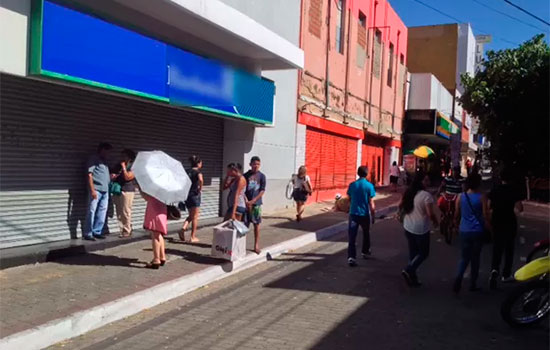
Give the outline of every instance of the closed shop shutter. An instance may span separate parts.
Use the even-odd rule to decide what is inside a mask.
[[[114,147],[110,161],[114,166],[120,158],[120,150],[127,148],[135,150],[162,150],[179,160],[187,167],[187,158],[194,153],[200,155],[204,162],[203,172],[205,180],[201,217],[205,218],[218,216],[220,200],[220,177],[222,173],[223,133],[223,119],[186,111],[155,103],[48,82],[2,74],[1,94],[0,203],[0,248],[62,240],[81,236],[87,202],[86,196],[85,165],[89,156],[94,153],[99,142],[110,142]],[[136,229],[142,227],[145,202],[137,193],[133,212],[133,224]],[[108,225],[110,232],[118,232],[113,209],[110,208]]]
[[[371,182],[376,185],[383,185],[383,177],[384,171],[383,167],[384,163],[384,148],[382,147],[375,146],[363,144],[362,147],[362,165],[366,165],[369,169],[369,173],[367,179]]]
[[[308,127],[306,131],[306,166],[311,179],[314,192],[313,199],[324,200],[318,197],[319,192],[323,192],[335,190],[341,191],[346,189],[349,184],[356,179],[357,145],[357,140],[355,139],[330,133],[314,128]]]

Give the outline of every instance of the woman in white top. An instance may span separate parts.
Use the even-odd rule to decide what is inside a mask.
[[[391,190],[395,192],[397,191],[399,176],[400,178],[400,171],[396,161],[394,161],[390,169],[390,182]]]
[[[307,174],[307,170],[305,166],[301,166],[298,171],[298,175],[293,178],[293,183],[294,187],[293,194],[293,198],[296,203],[297,213],[296,217],[297,221],[301,221],[304,210],[305,204],[309,195],[311,194],[312,188],[309,176]]]
[[[436,228],[438,225],[438,219],[435,213],[434,200],[432,195],[425,190],[430,184],[429,177],[421,173],[417,173],[411,185],[405,192],[399,207],[409,248],[409,261],[402,274],[408,285],[416,287],[421,285],[417,277],[416,271],[421,264],[429,255],[430,235],[430,220]]]

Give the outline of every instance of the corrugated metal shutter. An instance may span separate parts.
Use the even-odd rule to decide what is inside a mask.
[[[182,110],[160,104],[53,83],[1,74],[1,84],[0,213],[0,248],[62,240],[81,236],[81,226],[85,219],[86,200],[85,164],[88,157],[93,154],[98,143],[104,141],[112,143],[115,149],[110,160],[114,165],[118,160],[121,148],[130,148],[136,151],[159,149],[182,161],[186,167],[188,156],[198,154],[203,158],[205,183],[201,216],[205,218],[219,216],[220,192],[220,177],[222,173],[223,137],[223,119]],[[133,220],[134,227],[141,227],[145,205],[144,200],[136,193]],[[113,209],[109,209],[109,227],[111,232],[118,232]]]
[[[306,131],[306,166],[311,179],[314,191],[323,191],[340,189],[345,189],[355,178],[357,159],[357,140],[355,139],[329,133],[321,130],[308,127]]]
[[[383,176],[384,152],[384,148],[370,145],[362,144],[362,165],[366,165],[369,169],[368,180],[377,185],[382,185]]]

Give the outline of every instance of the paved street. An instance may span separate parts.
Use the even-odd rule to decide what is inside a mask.
[[[432,235],[431,255],[418,273],[424,284],[420,289],[409,289],[398,275],[406,260],[406,244],[399,225],[394,219],[379,221],[373,228],[373,258],[361,261],[357,268],[349,268],[345,263],[345,237],[342,233],[330,241],[319,242],[210,285],[192,293],[66,342],[56,345],[54,349],[309,349],[548,349],[548,327],[543,324],[527,331],[518,331],[510,328],[500,318],[499,311],[500,303],[511,286],[504,286],[500,291],[490,292],[485,288],[479,293],[463,292],[458,298],[451,294],[451,280],[456,268],[458,251],[456,242],[452,248],[442,242],[438,234]],[[548,235],[548,215],[544,215],[544,210],[521,218],[520,240],[526,243],[519,246],[516,266],[521,265],[520,258],[526,255],[532,242]],[[488,274],[489,249],[485,249],[481,276],[484,288]]]

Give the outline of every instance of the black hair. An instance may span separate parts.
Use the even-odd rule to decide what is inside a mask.
[[[237,170],[240,172],[242,172],[242,168],[243,169],[241,164],[239,163],[229,163],[227,167],[228,169]]]
[[[253,156],[250,161],[251,165],[252,163],[257,161],[261,163],[261,161],[260,157],[256,156]]]
[[[424,190],[423,181],[426,175],[425,173],[421,172],[417,172],[412,182],[403,195],[402,200],[400,205],[400,209],[406,214],[408,214],[412,212],[414,208],[414,199],[416,195],[420,190]]]
[[[100,142],[97,148],[98,153],[102,151],[102,150],[106,150],[109,151],[113,148],[111,144],[106,142]]]
[[[466,184],[467,188],[472,190],[476,190],[480,187],[482,178],[481,177],[479,174],[475,173],[471,173],[467,178],[466,180]]]
[[[202,162],[201,158],[197,155],[193,155],[188,159],[192,167],[196,167]]]
[[[363,178],[367,177],[368,173],[368,167],[366,166],[360,166],[357,171],[357,175],[362,178]]]
[[[136,157],[136,153],[133,150],[129,149],[123,149],[121,153],[127,157],[132,161],[134,161]]]
[[[395,161],[394,160],[392,165],[395,166],[397,165],[397,162]]]

